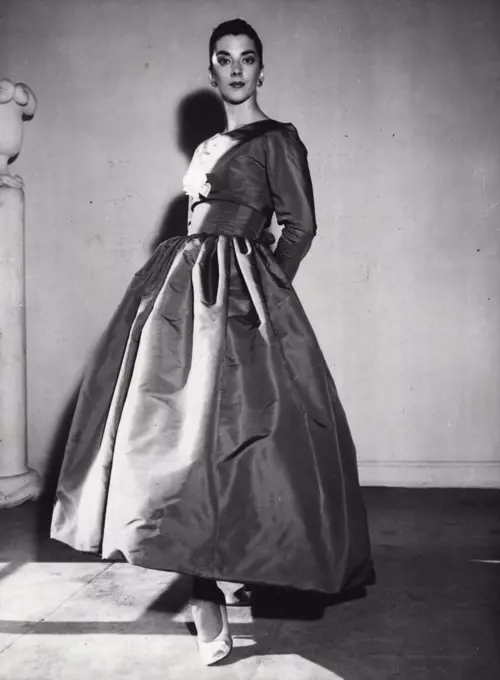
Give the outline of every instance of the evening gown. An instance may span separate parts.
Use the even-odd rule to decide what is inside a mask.
[[[185,179],[194,223],[186,235],[165,240],[133,279],[90,360],[81,386],[58,483],[50,536],[81,551],[96,553],[104,559],[124,559],[134,565],[219,580],[333,593],[368,582],[373,576],[367,518],[359,483],[355,448],[333,379],[291,281],[316,232],[313,194],[305,148],[293,124],[265,119],[213,137],[198,147]],[[283,229],[273,254],[269,229],[273,212]]]

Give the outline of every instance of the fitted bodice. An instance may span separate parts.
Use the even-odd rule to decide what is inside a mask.
[[[263,229],[269,226],[270,222],[269,218],[261,212],[243,204],[239,204],[226,200],[207,200],[197,204],[192,212],[191,222],[187,233],[193,234],[200,233],[215,234],[253,239],[259,238]]]
[[[277,259],[291,279],[300,261],[308,250],[316,229],[313,193],[307,161],[307,152],[293,125],[270,120],[264,120],[247,125],[229,133],[216,135],[200,145],[196,150],[184,181],[185,192],[190,195],[189,234],[204,233],[257,239],[262,235],[262,231],[270,225],[273,213],[284,228],[275,253]]]
[[[249,205],[246,197],[236,190],[237,181],[232,180],[231,172],[224,185],[221,181],[213,181],[216,174],[212,172],[219,162],[234,147],[238,145],[238,139],[228,134],[217,134],[202,143],[196,150],[183,182],[185,190],[191,197],[188,234],[204,233],[246,237],[253,239],[258,237],[263,228],[269,226],[272,211],[261,204]],[[249,186],[248,182],[242,183],[245,187],[245,193],[248,193]],[[248,180],[251,173],[246,173]]]

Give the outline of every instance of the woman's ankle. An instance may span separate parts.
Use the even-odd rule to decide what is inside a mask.
[[[223,591],[218,586],[217,581],[199,577],[194,577],[192,585],[192,599],[195,600],[212,602],[221,605],[225,604],[225,599]]]

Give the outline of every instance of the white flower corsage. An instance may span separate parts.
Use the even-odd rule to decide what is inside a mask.
[[[207,174],[198,167],[196,163],[192,163],[183,179],[183,184],[184,192],[196,200],[201,196],[206,198],[211,190],[211,186],[207,179]]]

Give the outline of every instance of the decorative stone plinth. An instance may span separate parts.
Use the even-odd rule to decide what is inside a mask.
[[[5,78],[0,80],[0,508],[11,507],[37,497],[41,494],[42,486],[38,474],[29,468],[27,462],[26,373],[25,272],[24,267],[24,195],[22,178],[10,173],[9,161],[20,153],[23,135],[23,121],[33,116],[37,104],[32,91],[22,83],[15,84]]]

